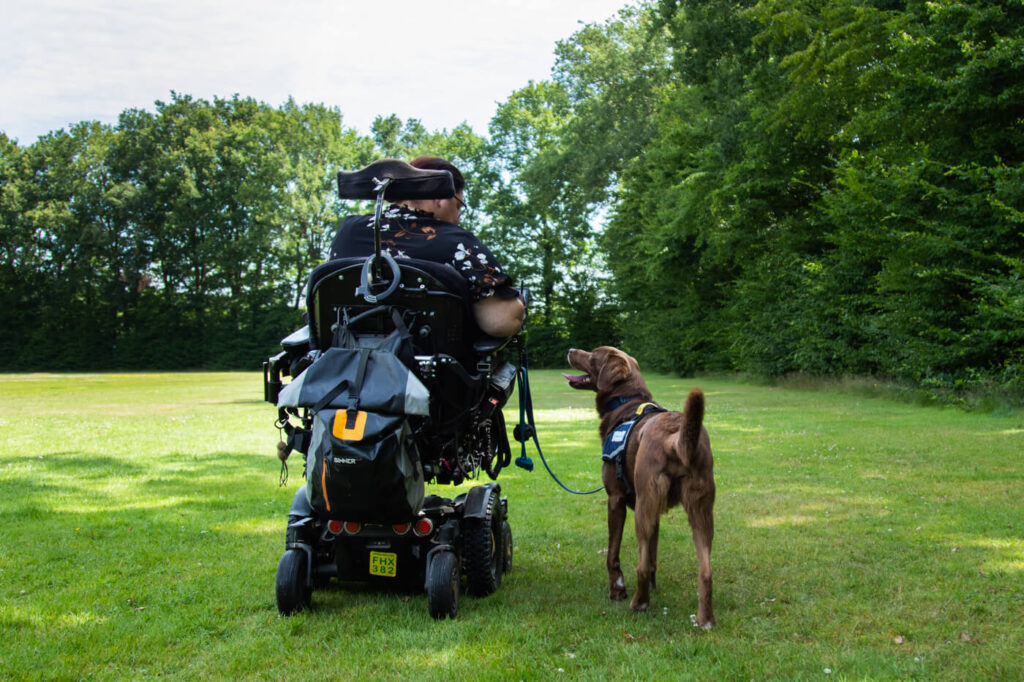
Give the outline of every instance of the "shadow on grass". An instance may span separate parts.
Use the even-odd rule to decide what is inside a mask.
[[[230,517],[237,519],[239,511],[263,505],[267,499],[275,499],[282,519],[286,518],[288,502],[278,490],[278,468],[267,456],[249,453],[223,452],[204,455],[169,454],[151,458],[149,464],[111,456],[66,451],[29,459],[29,475],[21,477],[15,482],[0,509],[0,518],[27,520],[62,514],[84,517],[94,513],[103,514],[103,526],[116,525],[117,515],[129,515],[135,519],[144,512],[154,521],[162,515],[189,512],[236,510]],[[20,458],[14,462],[24,467],[27,460]]]
[[[68,450],[59,452],[49,452],[43,455],[0,458],[0,467],[22,465],[28,458],[33,463],[53,472],[77,478],[84,478],[95,480],[112,476],[128,476],[137,475],[145,471],[142,466],[121,458],[77,451]]]

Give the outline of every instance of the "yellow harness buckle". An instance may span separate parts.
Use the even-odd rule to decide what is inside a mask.
[[[648,402],[640,404],[637,409],[635,414],[639,416],[643,414],[645,410],[649,407],[657,407],[657,404],[652,402]]]

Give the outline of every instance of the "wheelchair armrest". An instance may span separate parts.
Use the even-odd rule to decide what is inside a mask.
[[[280,374],[295,377],[313,362],[310,332],[310,327],[307,325],[295,331],[280,342],[284,350],[277,358],[277,364],[281,366]]]
[[[285,338],[280,342],[281,346],[291,355],[303,354],[310,349],[310,327],[307,325],[292,333]]]
[[[515,337],[494,337],[485,335],[474,342],[473,346],[474,352],[480,355],[491,355],[505,348]]]

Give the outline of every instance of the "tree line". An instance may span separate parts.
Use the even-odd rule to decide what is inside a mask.
[[[173,93],[169,102],[156,102],[155,111],[125,110],[114,127],[87,122],[48,134],[24,148],[0,134],[0,261],[0,305],[7,314],[0,336],[0,366],[9,369],[200,368],[254,368],[273,350],[279,339],[302,324],[303,291],[307,275],[320,262],[341,219],[350,212],[369,208],[342,204],[336,197],[335,172],[358,168],[382,156],[409,157],[428,150],[470,163],[483,140],[464,127],[442,133],[427,132],[417,120],[403,122],[392,116],[378,117],[369,136],[344,127],[339,110],[291,102],[275,108],[248,98],[203,100]]]
[[[625,330],[637,339],[667,331],[672,340],[654,359],[664,366],[738,368],[771,375],[800,371],[820,375],[885,375],[926,387],[1024,386],[1024,7],[1014,1],[825,1],[699,2],[660,2],[655,21],[669,34],[675,85],[659,105],[657,130],[641,155],[624,170],[621,204],[606,237],[609,250],[633,250],[640,258],[613,268],[618,295],[636,302]],[[664,306],[652,293],[660,287],[676,287],[672,305]]]
[[[596,245],[592,273],[606,273],[598,293],[616,309],[614,335],[647,366],[685,374],[703,370],[743,371],[770,376],[801,372],[821,376],[874,375],[940,391],[996,388],[1024,393],[1024,5],[1013,1],[783,0],[663,0],[623,11],[615,20],[583,29],[559,46],[553,80],[523,89],[500,109],[490,134],[521,131],[502,149],[520,162],[517,178],[537,217],[551,217],[562,235],[604,213],[604,228],[585,232],[578,245]],[[503,115],[515,112],[519,127],[502,126]],[[517,151],[528,134],[534,136],[527,154]]]
[[[8,314],[0,335],[0,365],[6,369],[253,367],[297,321],[305,276],[320,260],[341,217],[358,209],[334,197],[333,174],[380,158],[430,153],[450,157],[467,171],[470,224],[533,292],[529,335],[535,364],[561,365],[566,347],[618,343],[651,368],[686,374],[701,370],[889,376],[924,387],[1024,389],[1024,139],[1024,6],[1012,0],[654,0],[625,8],[606,22],[588,25],[558,44],[551,79],[526,84],[501,103],[484,137],[467,127],[429,132],[417,121],[381,115],[366,136],[344,126],[340,110],[289,102],[277,108],[241,97],[210,102],[176,94],[150,111],[127,110],[112,127],[86,121],[22,147],[0,134],[0,305]]]

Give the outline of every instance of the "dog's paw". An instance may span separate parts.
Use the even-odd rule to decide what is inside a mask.
[[[703,624],[699,624],[697,618],[696,614],[690,614],[690,620],[693,627],[705,630],[706,631],[710,630],[714,627],[715,623],[714,619],[709,620]]]
[[[627,597],[627,590],[622,576],[620,575],[610,586],[609,595],[609,599],[613,601],[624,601]]]
[[[644,612],[648,610],[649,606],[649,602],[639,603],[635,597],[631,604],[632,610],[636,612]]]

